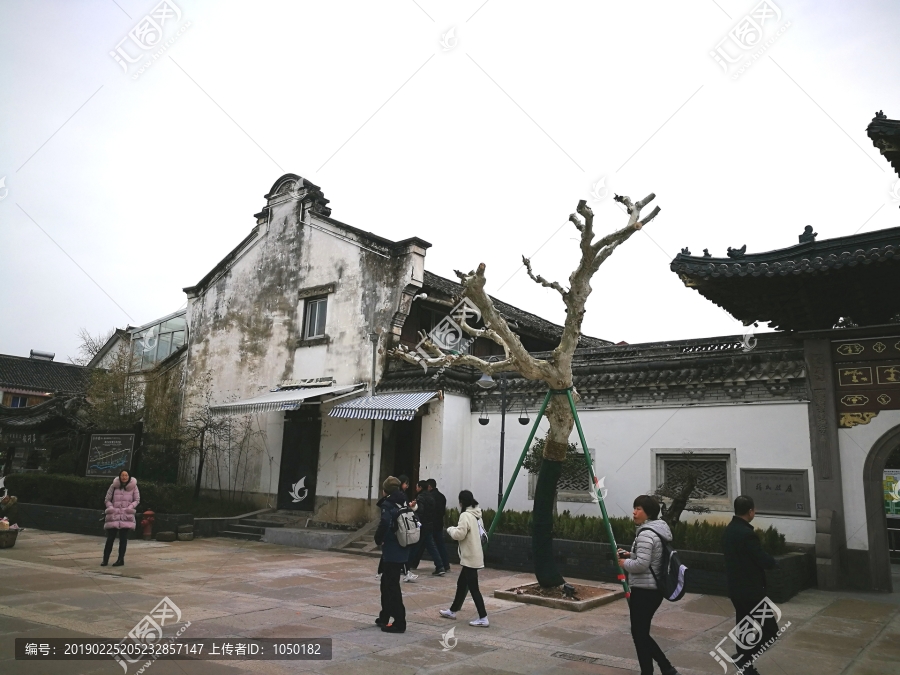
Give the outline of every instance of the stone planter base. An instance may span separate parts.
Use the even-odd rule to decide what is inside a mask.
[[[571,600],[562,598],[544,597],[517,591],[527,590],[536,584],[527,585],[505,590],[494,590],[494,597],[506,600],[538,605],[551,608],[579,612],[583,612],[625,597],[624,591],[619,587],[608,584],[593,586],[587,586],[580,584],[575,584],[576,588],[583,588],[596,589],[601,592],[590,598],[583,600]]]

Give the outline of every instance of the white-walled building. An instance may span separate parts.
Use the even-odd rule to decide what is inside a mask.
[[[701,518],[729,521],[734,498],[744,492],[757,500],[757,526],[773,525],[791,541],[816,546],[820,587],[891,588],[881,474],[889,455],[900,445],[900,386],[894,396],[892,368],[900,368],[900,296],[896,295],[900,228],[818,242],[809,227],[796,246],[757,255],[731,250],[728,258],[696,257],[685,249],[671,264],[684,282],[746,323],[768,321],[780,331],[752,337],[727,337],[622,346],[584,336],[574,363],[580,415],[597,476],[604,479],[610,515],[628,516],[635,495],[652,492],[689,455],[700,471],[698,502],[711,510]],[[369,519],[384,476],[405,473],[413,480],[433,477],[450,500],[461,489],[471,489],[484,506],[496,508],[500,481],[500,389],[505,387],[507,402],[502,483],[509,482],[531,427],[518,419],[533,420],[547,389],[510,372],[490,391],[476,385],[480,373],[462,367],[428,371],[386,356],[398,344],[416,345],[419,331],[431,331],[452,313],[462,287],[426,271],[427,242],[414,237],[396,243],[335,220],[319,187],[290,173],[275,182],[250,234],[196,285],[185,289],[188,296],[185,407],[199,404],[206,386],[216,413],[252,418],[254,444],[237,471],[243,495],[276,507],[306,511],[317,520],[357,524]],[[498,308],[531,352],[539,354],[555,347],[562,328],[496,300]],[[587,473],[560,487],[560,509],[599,515],[588,495]],[[531,510],[531,480],[522,470],[506,508]],[[474,354],[490,358],[497,346],[480,340],[466,347]],[[857,386],[850,371],[876,378]],[[212,488],[219,474],[207,473],[206,488]]]

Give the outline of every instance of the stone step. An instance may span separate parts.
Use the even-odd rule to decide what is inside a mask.
[[[263,535],[265,532],[265,528],[259,526],[241,523],[237,524],[229,525],[229,531],[246,533],[251,534]]]
[[[244,518],[239,521],[240,525],[258,527],[256,528],[277,527],[283,527],[284,523],[283,522],[264,519],[256,518]]]
[[[262,536],[261,534],[252,533],[235,531],[220,531],[220,536],[237,539],[255,541],[260,541]]]

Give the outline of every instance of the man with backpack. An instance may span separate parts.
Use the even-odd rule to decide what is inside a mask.
[[[411,570],[417,569],[421,560],[422,553],[427,549],[435,565],[433,576],[441,576],[445,574],[442,561],[434,540],[434,535],[438,534],[433,527],[435,516],[436,507],[433,496],[429,493],[427,480],[420,480],[416,486],[417,494],[416,499],[409,504],[415,509],[416,515],[421,524],[420,542],[411,555],[409,566]]]
[[[678,671],[672,665],[650,634],[653,616],[660,606],[664,596],[660,584],[666,571],[664,567],[664,542],[672,542],[672,533],[665,521],[658,520],[660,505],[652,496],[640,495],[634,501],[633,519],[637,529],[636,536],[630,552],[623,549],[618,549],[619,565],[627,573],[631,592],[629,603],[631,630],[642,675],[654,675],[654,660],[659,666],[663,675],[678,675]]]
[[[408,560],[409,550],[402,544],[398,535],[399,526],[398,521],[404,511],[410,511],[406,505],[406,497],[401,490],[401,483],[397,478],[390,476],[383,482],[383,493],[385,498],[381,501],[381,518],[374,536],[375,543],[382,547],[380,590],[381,590],[381,612],[375,622],[384,632],[404,633],[406,629],[406,616],[400,583],[401,572]]]
[[[734,517],[725,530],[722,540],[728,588],[728,595],[735,609],[736,625],[741,625],[766,596],[765,570],[777,567],[777,561],[764,551],[751,523],[755,516],[755,506],[751,497],[741,495],[734,500]],[[748,650],[738,644],[739,659],[734,662],[738,668],[744,668],[745,675],[757,675],[752,659],[755,652],[777,635],[778,627],[775,618],[768,615],[762,623],[762,634],[756,644]],[[750,621],[757,623],[754,617]]]

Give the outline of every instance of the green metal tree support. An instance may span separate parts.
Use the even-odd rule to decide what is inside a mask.
[[[623,588],[627,599],[630,599],[630,589],[624,572],[618,567],[617,546],[610,522],[602,493],[595,476],[587,445],[572,393],[572,388],[558,390],[550,389],[547,393],[538,413],[530,433],[494,518],[489,529],[489,541],[500,520],[502,514],[535,435],[546,408],[552,396],[557,395],[566,395],[574,418],[591,483],[601,510],[614,564],[619,571],[617,577]]]

